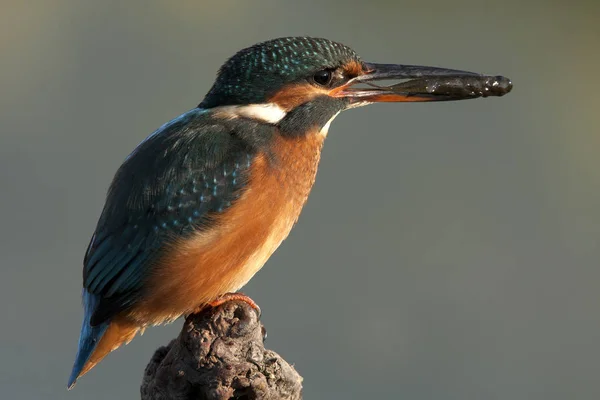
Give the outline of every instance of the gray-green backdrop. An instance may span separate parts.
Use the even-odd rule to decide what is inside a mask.
[[[199,103],[221,63],[239,49],[265,39],[290,35],[324,36],[353,46],[365,60],[444,66],[510,76],[516,88],[504,98],[440,104],[388,104],[353,110],[339,116],[330,129],[316,186],[294,232],[245,290],[261,305],[269,333],[268,346],[282,354],[303,374],[306,399],[469,399],[552,400],[600,398],[600,84],[600,4],[596,1],[373,1],[222,1],[2,0],[0,18],[0,399],[136,399],[144,367],[155,349],[176,335],[182,323],[152,329],[103,361],[70,392],[64,390],[75,352],[82,312],[80,304],[81,262],[113,173],[132,148],[158,126]]]

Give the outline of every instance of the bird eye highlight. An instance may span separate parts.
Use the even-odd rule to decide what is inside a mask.
[[[325,86],[329,85],[332,79],[332,72],[329,70],[321,70],[314,74],[313,77],[314,82],[318,84],[318,85]]]

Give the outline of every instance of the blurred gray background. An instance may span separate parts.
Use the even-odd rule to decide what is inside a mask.
[[[65,387],[75,353],[82,313],[80,297],[82,259],[114,171],[133,147],[160,125],[200,103],[221,63],[241,48],[269,38],[291,35],[323,36],[350,45],[367,61],[435,65],[510,76],[516,88],[506,97],[452,103],[376,105],[343,113],[331,126],[315,188],[295,231],[244,290],[260,304],[269,334],[267,345],[284,356],[305,377],[305,399],[600,399],[600,129],[600,4],[596,1],[274,1],[2,1],[0,17],[0,369],[1,399],[137,399],[143,370],[154,351],[177,335],[182,323],[154,328],[105,359],[69,393]]]

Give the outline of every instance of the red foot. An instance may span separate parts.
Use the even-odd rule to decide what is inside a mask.
[[[257,312],[259,319],[261,315],[261,310],[259,306],[249,297],[242,293],[227,293],[222,295],[215,300],[211,302],[204,306],[200,307],[193,312],[194,314],[199,312],[203,310],[203,309],[207,307],[211,307],[215,308],[229,301],[236,300],[245,302]]]

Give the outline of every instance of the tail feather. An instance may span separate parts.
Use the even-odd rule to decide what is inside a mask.
[[[77,379],[85,374],[104,358],[108,354],[119,347],[124,343],[128,343],[132,340],[139,328],[133,324],[120,320],[116,320],[95,326],[90,326],[90,319],[98,300],[96,296],[84,291],[83,297],[84,307],[84,315],[79,342],[78,350],[71,374],[68,383],[68,390],[72,389],[75,385]]]
[[[78,377],[82,375],[82,371],[86,363],[94,351],[97,345],[109,326],[108,321],[102,324],[94,327],[90,326],[90,320],[99,300],[97,296],[91,294],[84,289],[82,294],[84,309],[84,313],[76,358],[73,367],[68,383],[68,389],[72,389],[74,386]]]

